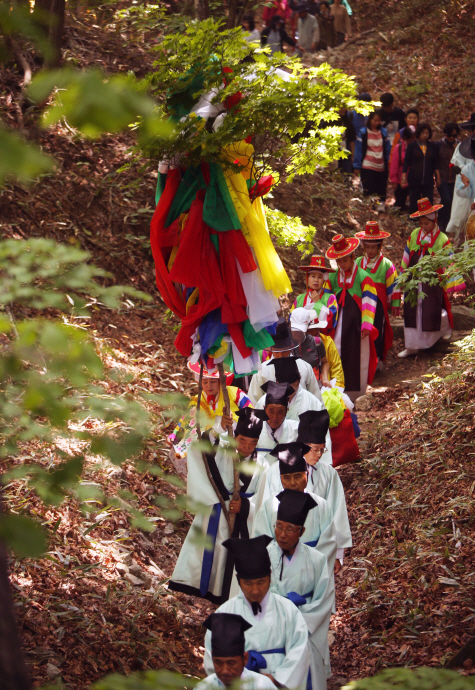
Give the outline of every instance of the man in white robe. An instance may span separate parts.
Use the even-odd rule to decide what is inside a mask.
[[[240,590],[238,596],[231,598],[217,609],[216,613],[231,613],[242,616],[252,627],[245,631],[245,648],[249,655],[247,668],[267,675],[276,685],[297,690],[305,690],[310,662],[308,647],[308,631],[304,618],[295,605],[287,599],[270,591],[271,575],[270,559],[266,546],[270,540],[265,537],[254,539],[229,539],[224,544],[233,554]],[[211,642],[211,634],[208,630],[205,637],[205,652],[204,663],[205,671],[209,674],[214,673]]]
[[[211,632],[211,648],[213,664],[216,672],[208,676],[196,686],[197,690],[218,690],[231,686],[234,681],[241,680],[240,687],[244,690],[275,690],[275,684],[265,675],[248,670],[246,665],[249,655],[245,650],[245,632],[253,626],[240,616],[228,613],[213,613],[204,621],[203,626]]]
[[[290,396],[286,419],[298,422],[300,414],[308,410],[313,410],[320,411],[326,409],[324,403],[300,385],[301,377],[298,367],[298,359],[292,358],[282,358],[269,362],[275,369],[276,383],[289,383],[295,391]],[[332,464],[331,443],[331,438],[328,428],[325,444],[325,451],[319,462]],[[257,409],[264,409],[266,396],[263,396],[254,407]]]
[[[279,444],[272,452],[278,459],[278,464],[283,488],[306,493],[313,498],[317,506],[314,510],[310,511],[305,524],[305,544],[315,548],[326,556],[330,572],[334,570],[337,545],[335,528],[332,509],[326,500],[307,490],[308,476],[305,455],[310,451],[310,447],[302,443],[294,442],[286,444]],[[274,496],[263,502],[254,519],[253,532],[254,537],[265,534],[275,539],[275,527],[279,503],[278,497]]]
[[[287,414],[290,396],[294,393],[294,389],[287,383],[276,383],[272,381],[268,381],[263,384],[266,391],[265,399],[263,408],[268,418],[264,424],[259,439],[257,450],[259,459],[264,465],[264,460],[270,465],[275,462],[275,457],[271,455],[271,451],[275,448],[278,443],[287,443],[296,439],[298,431],[298,426],[297,422],[287,419]]]
[[[276,538],[268,546],[272,570],[271,590],[289,598],[300,610],[307,624],[309,635],[311,682],[312,690],[326,690],[326,678],[331,675],[328,635],[329,623],[335,596],[333,579],[329,574],[325,555],[303,543],[305,529],[304,525],[309,512],[317,506],[310,494],[285,490],[279,496],[279,505],[276,524]]]
[[[263,384],[267,381],[276,381],[275,369],[272,363],[275,359],[293,357],[296,346],[293,344],[290,329],[285,319],[281,319],[278,324],[276,334],[273,338],[275,344],[272,348],[272,359],[262,364],[261,370],[253,375],[249,389],[248,396],[254,406],[264,394]],[[314,395],[317,399],[322,400],[320,388],[314,372],[310,364],[301,359],[296,359],[297,364],[300,374],[300,385]]]
[[[187,494],[196,502],[207,507],[194,520],[180,552],[172,577],[168,584],[169,589],[204,598],[217,605],[228,599],[233,569],[228,560],[228,552],[221,544],[230,537],[228,524],[217,495],[207,476],[201,451],[193,443],[188,452],[188,471]],[[236,451],[223,441],[217,442],[206,455],[211,474],[229,512],[236,514],[233,535],[248,538],[251,532],[254,513],[253,496],[257,486],[260,473],[268,465],[257,457],[256,448],[266,414],[248,407],[237,412],[238,420],[235,432]],[[232,500],[234,484],[234,464],[237,459],[241,465],[250,465],[250,473],[240,472],[241,495],[237,501]]]

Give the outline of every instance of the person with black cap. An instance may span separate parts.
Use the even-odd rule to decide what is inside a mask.
[[[318,411],[310,410],[300,414],[297,442],[304,443],[310,447],[310,451],[305,455],[306,468],[308,476],[306,490],[324,499],[332,509],[337,548],[336,555],[336,571],[343,562],[344,548],[352,548],[352,540],[343,485],[337,471],[330,465],[323,462],[325,453],[330,420],[329,413],[325,410]],[[280,463],[275,463],[261,475],[259,490],[260,502],[264,503],[281,492],[284,488],[282,483],[280,471]]]
[[[246,666],[250,654],[245,651],[245,632],[253,626],[241,616],[230,613],[213,613],[203,622],[203,626],[211,632],[211,653],[215,672],[196,685],[196,690],[212,690],[231,686],[233,682],[240,680],[244,689],[248,690],[275,690],[275,685],[267,676],[248,670]]]
[[[305,535],[304,542],[308,545],[315,548],[326,556],[330,572],[334,570],[337,545],[335,528],[332,508],[326,500],[309,491],[307,487],[308,479],[308,472],[305,457],[311,450],[309,445],[299,442],[278,444],[270,454],[277,458],[283,488],[302,492],[312,497],[318,506],[310,512],[305,523]],[[278,497],[274,496],[263,502],[254,519],[253,536],[266,535],[275,538],[275,526],[279,504]]]
[[[268,381],[263,384],[265,392],[263,409],[267,416],[267,419],[263,426],[259,439],[257,447],[258,456],[261,463],[269,466],[275,462],[275,458],[270,453],[275,448],[278,443],[287,443],[295,440],[298,432],[298,422],[287,419],[287,414],[290,397],[295,394],[293,387],[287,383],[276,383],[272,381]],[[260,505],[260,498],[257,502],[258,506]]]
[[[216,492],[208,478],[203,460],[201,448],[194,443],[188,451],[187,495],[195,501],[206,506],[206,510],[195,517],[181,550],[171,579],[168,585],[169,589],[204,598],[217,605],[228,599],[233,569],[232,564],[227,562],[227,551],[221,545],[229,536],[229,527]],[[254,498],[261,472],[269,466],[264,460],[258,457],[256,449],[263,425],[267,417],[266,412],[248,407],[237,412],[238,420],[234,433],[236,449],[231,448],[224,435],[206,454],[209,469],[220,494],[230,513],[236,514],[233,536],[248,538],[251,530],[254,514]],[[236,501],[232,500],[236,451],[240,462],[240,498]],[[249,472],[243,471],[246,464],[250,465]],[[202,439],[207,440],[207,435],[203,434]],[[205,537],[208,543],[205,549]]]
[[[295,354],[296,345],[293,343],[289,326],[285,318],[281,317],[276,328],[276,333],[273,337],[274,341],[272,348],[272,358],[262,364],[262,369],[253,375],[249,388],[248,395],[253,405],[256,405],[259,399],[263,396],[264,391],[261,385],[267,381],[275,381],[275,370],[271,363],[274,359],[290,357]],[[299,384],[320,400],[322,399],[319,386],[311,365],[301,359],[297,359],[297,364],[301,378]]]
[[[458,247],[463,240],[462,235],[462,231],[469,215],[471,206],[470,201],[467,197],[461,197],[455,192],[453,199],[450,220],[445,231],[447,235],[454,233],[455,235],[453,243],[454,247]],[[461,148],[465,140],[458,144],[452,157],[451,162],[453,169],[456,174],[455,186],[457,186],[461,179],[460,174],[463,167],[469,163],[471,159],[463,155]],[[466,131],[469,137],[475,133],[475,111],[468,121],[459,124],[460,129]]]
[[[327,638],[331,614],[335,599],[334,580],[329,574],[326,557],[315,549],[303,544],[307,515],[318,506],[310,494],[286,489],[277,496],[279,503],[275,532],[275,540],[270,543],[268,547],[272,570],[271,590],[291,600],[300,610],[308,627],[309,637],[311,684],[312,690],[326,690],[326,678],[331,675],[329,650]]]
[[[301,56],[306,52],[314,52],[319,41],[320,37],[319,25],[316,17],[311,15],[308,10],[309,10],[307,3],[302,3],[297,6],[295,11],[298,13],[297,29],[298,35],[298,42],[296,52],[297,55]]]
[[[289,383],[295,391],[289,398],[289,403],[285,419],[297,422],[299,421],[299,416],[303,411],[310,410],[314,410],[318,411],[325,410],[324,404],[312,394],[300,385],[300,373],[297,365],[298,359],[292,358],[284,358],[270,361],[275,369],[276,381],[280,384]],[[321,460],[324,463],[332,464],[331,443],[331,439],[328,431],[325,452]],[[265,409],[266,401],[266,396],[263,396],[256,405],[256,409]]]
[[[289,600],[270,591],[271,577],[271,564],[267,546],[271,540],[264,536],[251,539],[229,539],[222,544],[229,550],[233,557],[240,589],[239,594],[220,606],[215,613],[230,613],[241,616],[252,626],[245,633],[245,649],[249,655],[246,668],[267,675],[277,687],[305,690],[310,661],[308,647],[308,631],[304,618],[296,606]],[[214,672],[211,631],[207,631],[205,638],[204,669],[209,674]]]

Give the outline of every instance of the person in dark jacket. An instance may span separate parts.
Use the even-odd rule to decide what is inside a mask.
[[[384,211],[387,192],[387,185],[389,166],[389,157],[391,146],[386,129],[382,127],[379,112],[372,112],[368,118],[367,127],[363,127],[357,135],[353,164],[356,174],[360,173],[364,196],[378,196],[380,201],[379,211]]]
[[[342,172],[350,174],[353,172],[353,162],[352,164],[355,149],[356,131],[354,126],[351,120],[347,109],[344,107],[339,110],[340,117],[334,125],[346,128],[343,136],[342,145],[343,148],[350,152],[350,154],[347,158],[338,160],[338,167]]]
[[[269,45],[273,54],[277,52],[283,52],[283,44],[285,43],[292,47],[296,47],[296,42],[289,36],[285,30],[283,20],[279,15],[276,15],[272,18],[270,26],[263,30],[261,34],[261,46]]]
[[[438,167],[438,152],[435,143],[431,141],[432,135],[432,128],[426,121],[416,127],[416,140],[410,143],[407,148],[403,166],[403,174],[401,180],[401,187],[409,186],[410,213],[416,213],[418,209],[417,203],[419,199],[428,198],[433,204],[434,180],[434,175],[439,186],[440,178]]]
[[[320,13],[317,18],[320,30],[320,39],[317,45],[317,50],[326,50],[330,47],[331,49],[337,45],[337,36],[334,24],[334,18],[330,11],[330,6],[325,0],[320,3]]]
[[[380,99],[382,106],[378,112],[381,118],[382,125],[387,131],[392,146],[393,141],[395,136],[398,131],[406,126],[405,113],[402,109],[394,105],[394,96],[390,93],[385,93],[381,95]]]
[[[451,160],[457,145],[457,137],[460,131],[459,127],[456,123],[450,122],[445,125],[444,130],[445,135],[442,139],[436,142],[438,157],[438,166],[440,177],[440,182],[438,190],[443,207],[438,214],[438,224],[440,229],[445,232],[450,219],[455,183],[455,176],[454,168],[451,164]]]

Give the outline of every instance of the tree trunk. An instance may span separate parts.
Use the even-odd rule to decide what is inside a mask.
[[[10,584],[8,576],[7,556],[4,544],[0,540],[0,685],[3,690],[30,690],[30,685],[16,624]],[[0,500],[0,513],[1,511],[1,498]]]
[[[59,64],[61,57],[61,51],[63,44],[65,16],[65,0],[35,0],[35,4],[33,16],[37,22],[43,29],[50,42],[50,52],[45,62],[48,67],[54,67]]]

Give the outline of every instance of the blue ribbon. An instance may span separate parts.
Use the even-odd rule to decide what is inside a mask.
[[[256,451],[266,452],[270,452],[274,449],[264,448],[256,448]]]
[[[319,539],[316,540],[308,542],[306,542],[304,543],[310,547],[315,547],[318,543]]]
[[[249,493],[242,493],[241,491],[240,495],[241,497],[250,498],[254,496],[255,494],[255,492]]]
[[[308,672],[306,687],[306,690],[312,690],[311,673],[310,668]]]
[[[207,537],[211,538],[212,542],[212,546],[208,551],[207,547],[204,552],[202,566],[200,584],[200,593],[203,598],[208,591],[214,555],[215,545],[219,522],[221,514],[221,503],[213,504],[213,509],[208,524],[207,533]]]
[[[285,655],[285,648],[277,648],[275,649],[265,650],[261,652],[258,652],[254,650],[248,650],[249,657],[246,666],[247,669],[257,673],[259,673],[261,669],[267,668],[267,662],[263,655],[268,654],[281,654]]]
[[[301,606],[307,603],[307,598],[311,598],[313,594],[313,589],[311,592],[301,595],[296,592],[289,592],[286,597],[297,607]]]

